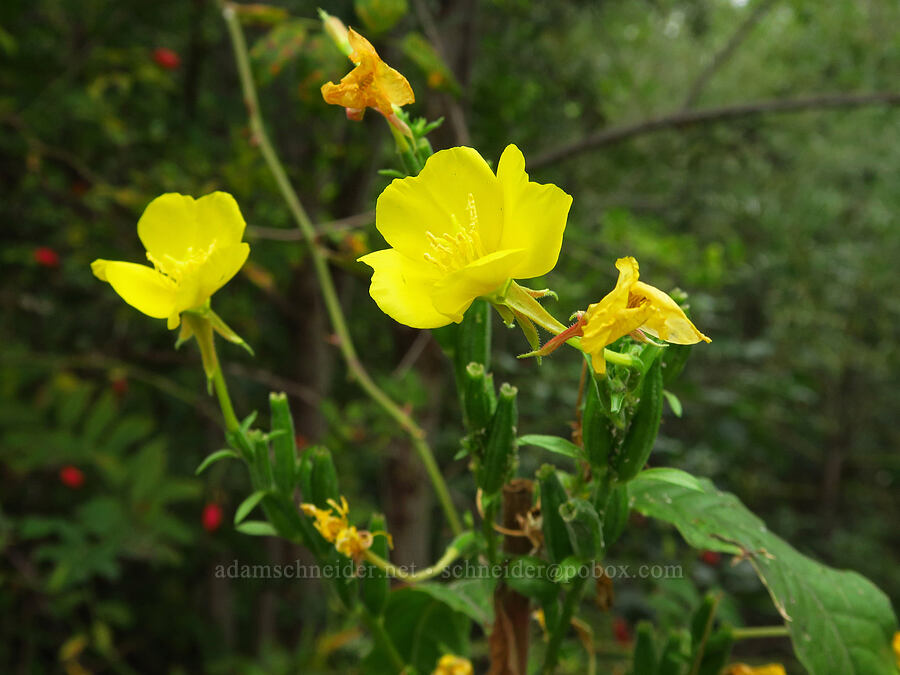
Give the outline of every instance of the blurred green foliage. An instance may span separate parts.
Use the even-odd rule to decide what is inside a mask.
[[[235,194],[250,226],[251,265],[216,298],[216,311],[255,347],[257,359],[227,346],[220,349],[239,412],[265,411],[269,389],[288,391],[303,442],[323,442],[333,450],[344,489],[362,515],[393,494],[396,511],[418,519],[388,518],[391,529],[430,553],[440,538],[420,511],[403,510],[403,495],[416,493],[415,463],[396,428],[349,382],[333,349],[304,248],[291,238],[290,216],[249,138],[231,53],[214,2],[8,0],[0,6],[0,213],[3,223],[0,341],[0,671],[47,672],[76,666],[129,672],[347,672],[371,647],[351,625],[324,619],[329,599],[312,583],[214,579],[215,564],[295,559],[298,551],[233,532],[229,517],[246,492],[246,477],[221,463],[194,479],[195,466],[222,442],[195,350],[173,351],[174,333],[135,312],[89,274],[94,257],[142,261],[134,226],[147,201],[168,190],[197,195],[221,188]],[[714,342],[696,350],[674,390],[684,406],[684,417],[665,416],[656,457],[728,488],[794,546],[834,566],[856,569],[900,600],[898,514],[900,326],[896,262],[900,257],[900,114],[895,106],[876,106],[753,116],[644,134],[531,169],[532,179],[559,184],[575,197],[559,267],[544,281],[560,294],[559,316],[584,307],[612,288],[615,257],[635,254],[649,283],[688,290],[695,322]],[[678,112],[706,67],[716,66],[691,105],[698,108],[829,93],[896,92],[900,60],[900,7],[890,2],[676,0],[546,3],[521,0],[415,3],[430,8],[441,45],[404,2],[334,2],[327,11],[370,33],[387,62],[409,76],[418,97],[412,112],[449,120],[431,138],[437,148],[465,141],[458,121],[464,117],[474,146],[490,159],[514,141],[531,163],[550,150],[605,128]],[[369,217],[337,220],[369,212],[393,161],[390,136],[372,111],[360,125],[320,100],[319,86],[342,77],[349,64],[318,27],[315,2],[277,2],[285,11],[246,17],[264,113],[301,198],[322,228],[362,358],[382,385],[425,421],[452,485],[462,475],[456,403],[444,393],[453,376],[436,347],[381,315],[366,293],[368,271],[353,260],[382,242]],[[495,376],[519,386],[520,433],[567,435],[574,414],[580,361],[563,351],[537,365],[513,358],[528,348],[519,334],[496,329]],[[700,589],[728,589],[720,610],[734,623],[773,619],[764,594],[747,570],[698,561],[671,531],[640,521],[621,544],[634,560],[679,561]],[[612,645],[616,618],[684,627],[703,595],[683,580],[621,584],[612,613],[598,611],[592,623],[597,644]],[[222,504],[227,524],[209,534],[200,525],[204,503]],[[60,468],[77,465],[86,479],[77,490],[59,482]],[[721,61],[743,21],[758,10],[757,22]],[[180,55],[175,69],[153,60],[160,46]],[[562,652],[562,667],[578,672],[576,643]],[[522,451],[521,473],[533,473],[543,458]],[[785,659],[784,646],[766,643],[766,655]],[[58,253],[58,265],[35,253],[40,246]]]

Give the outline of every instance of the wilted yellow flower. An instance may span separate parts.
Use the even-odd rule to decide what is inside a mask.
[[[473,675],[473,667],[471,662],[466,658],[450,654],[445,654],[439,660],[436,668],[431,675]]]
[[[346,530],[349,526],[347,515],[349,508],[345,498],[341,497],[341,504],[329,499],[328,503],[332,508],[326,509],[319,509],[314,504],[308,503],[301,504],[301,510],[308,516],[315,519],[314,526],[325,540],[334,543],[342,531]]]
[[[371,532],[364,530],[359,530],[354,526],[350,526],[339,533],[335,541],[335,547],[338,552],[354,559],[359,559],[365,551],[371,548],[374,538]]]
[[[556,264],[572,198],[555,185],[529,182],[524,157],[516,145],[508,145],[499,160],[496,176],[482,157],[473,148],[457,147],[432,154],[418,176],[394,180],[379,196],[376,208],[376,227],[392,248],[374,252],[358,259],[375,269],[369,293],[383,311],[400,323],[416,328],[433,328],[461,321],[464,313],[476,298],[498,290],[510,279],[532,278],[548,273]]]
[[[740,663],[733,665],[726,671],[727,675],[787,675],[783,666],[779,664],[769,664],[755,667]]]
[[[603,349],[621,337],[633,333],[639,338],[646,334],[674,344],[693,344],[702,341],[710,342],[710,338],[699,332],[680,307],[670,296],[658,289],[638,280],[639,270],[637,261],[632,257],[617,259],[616,265],[619,275],[615,288],[599,302],[591,305],[580,319],[582,339],[581,346],[584,352],[591,354],[594,370],[600,374],[604,374],[606,366]]]
[[[146,208],[138,223],[137,231],[153,267],[127,262],[98,259],[91,264],[93,273],[100,279],[108,282],[127,303],[153,318],[165,318],[170,329],[179,326],[181,312],[204,306],[213,294],[238,272],[249,255],[249,245],[241,241],[246,224],[233,197],[225,192],[215,192],[195,200],[189,196],[171,193],[156,198]]]
[[[347,35],[352,51],[349,58],[357,65],[352,71],[342,78],[339,84],[327,83],[321,87],[322,96],[327,103],[343,106],[348,109],[348,115],[354,113],[359,119],[367,106],[374,108],[389,118],[394,115],[393,107],[413,103],[415,99],[413,90],[404,76],[383,62],[370,42],[351,28]]]

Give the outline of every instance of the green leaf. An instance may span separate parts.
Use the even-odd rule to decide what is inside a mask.
[[[694,491],[702,491],[703,487],[698,479],[694,476],[686,472],[677,469],[667,468],[654,468],[642,471],[637,477],[645,481],[653,481],[675,485]]]
[[[493,592],[495,583],[493,579],[464,579],[449,584],[429,583],[421,583],[416,586],[417,590],[427,593],[456,611],[463,613],[474,621],[484,626],[493,622]]]
[[[796,655],[812,675],[896,675],[896,667],[890,644],[898,625],[889,600],[877,587],[856,572],[835,570],[802,555],[774,534],[733,495],[720,491],[707,479],[698,480],[700,491],[646,477],[644,472],[629,484],[632,507],[642,513],[674,524],[691,546],[745,556],[758,574],[789,628]]]
[[[277,533],[275,529],[270,523],[263,521],[245,521],[236,526],[236,530],[244,534],[255,536],[277,536]]]
[[[522,436],[518,439],[518,445],[530,445],[539,447],[554,453],[581,460],[585,459],[582,449],[567,439],[555,436],[534,434]]]
[[[238,459],[240,459],[240,456],[232,450],[228,449],[221,449],[210,454],[204,459],[195,471],[195,475],[199,475],[209,466],[227,457]]]
[[[260,490],[253,493],[246,498],[237,508],[234,517],[234,524],[239,525],[246,517],[266,495],[267,491]]]
[[[673,413],[676,417],[681,418],[683,413],[683,407],[678,397],[668,390],[664,390],[663,394]]]

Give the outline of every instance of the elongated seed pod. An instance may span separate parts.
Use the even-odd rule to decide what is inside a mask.
[[[660,363],[657,359],[645,375],[640,401],[630,427],[624,439],[621,450],[614,460],[613,467],[620,482],[626,482],[634,478],[645,465],[650,455],[658,433],[663,405],[663,383]]]
[[[587,380],[585,390],[585,401],[582,413],[582,439],[584,451],[592,467],[606,471],[608,459],[614,441],[606,412],[600,400],[598,390],[598,384],[591,373]]]
[[[610,493],[608,501],[602,514],[604,541],[607,548],[615,543],[624,531],[629,516],[628,491],[627,485],[621,484],[615,486]]]
[[[658,665],[658,658],[653,626],[649,622],[643,621],[637,625],[636,632],[636,638],[634,651],[632,675],[657,675]]]
[[[604,548],[602,524],[598,515],[592,504],[587,500],[579,498],[572,498],[558,508],[565,525],[574,554],[584,560],[592,560],[601,556]]]
[[[310,486],[310,499],[319,508],[328,508],[328,499],[338,500],[339,496],[338,478],[331,454],[327,448],[321,447],[313,449],[311,460],[312,464]]]
[[[513,472],[517,457],[516,429],[517,425],[517,408],[516,404],[517,388],[505,383],[501,386],[497,406],[485,444],[484,456],[477,474],[478,486],[488,495],[497,493]]]
[[[466,368],[465,375],[465,384],[463,390],[463,408],[465,425],[470,432],[480,438],[486,435],[487,428],[496,410],[497,401],[493,383],[493,376],[486,372],[483,364],[471,361]]]
[[[279,491],[286,495],[292,495],[295,485],[296,457],[296,446],[294,425],[287,397],[284,393],[271,392],[270,397],[271,425],[273,434],[271,440],[274,458],[273,475],[275,484]]]
[[[537,472],[540,489],[542,528],[545,549],[552,562],[557,563],[572,555],[573,551],[563,519],[559,512],[559,507],[568,501],[568,496],[557,475],[555,467],[546,463]]]

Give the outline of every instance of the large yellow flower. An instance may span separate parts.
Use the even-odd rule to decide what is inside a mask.
[[[367,107],[375,108],[389,119],[394,113],[393,107],[413,103],[415,99],[413,91],[409,83],[403,75],[383,62],[370,42],[351,28],[347,35],[351,49],[350,59],[357,65],[352,71],[342,78],[339,84],[327,83],[320,88],[325,101],[330,104],[340,105],[360,116]]]
[[[616,266],[620,273],[615,288],[600,301],[589,306],[585,314],[579,321],[583,326],[581,346],[584,352],[591,354],[594,370],[601,375],[605,372],[604,348],[623,336],[633,333],[639,336],[643,333],[674,344],[693,344],[702,340],[710,343],[710,338],[698,331],[679,306],[671,297],[662,291],[638,280],[639,270],[637,261],[632,257],[617,259]]]
[[[419,176],[394,180],[381,194],[376,205],[376,227],[392,248],[371,253],[359,259],[374,269],[369,293],[383,311],[400,323],[416,328],[434,328],[461,321],[465,311],[477,297],[496,291],[510,279],[532,278],[548,273],[556,264],[572,198],[555,185],[529,182],[522,153],[515,145],[508,145],[499,160],[496,176],[478,152],[468,147],[457,147],[432,154]]]
[[[149,204],[138,222],[137,231],[153,267],[127,262],[98,259],[92,263],[92,271],[100,279],[108,282],[127,303],[151,317],[165,318],[170,329],[179,326],[181,312],[205,306],[211,296],[238,272],[248,257],[249,245],[241,241],[246,224],[233,197],[225,192],[215,192],[195,200],[189,196],[172,193],[162,195]]]

